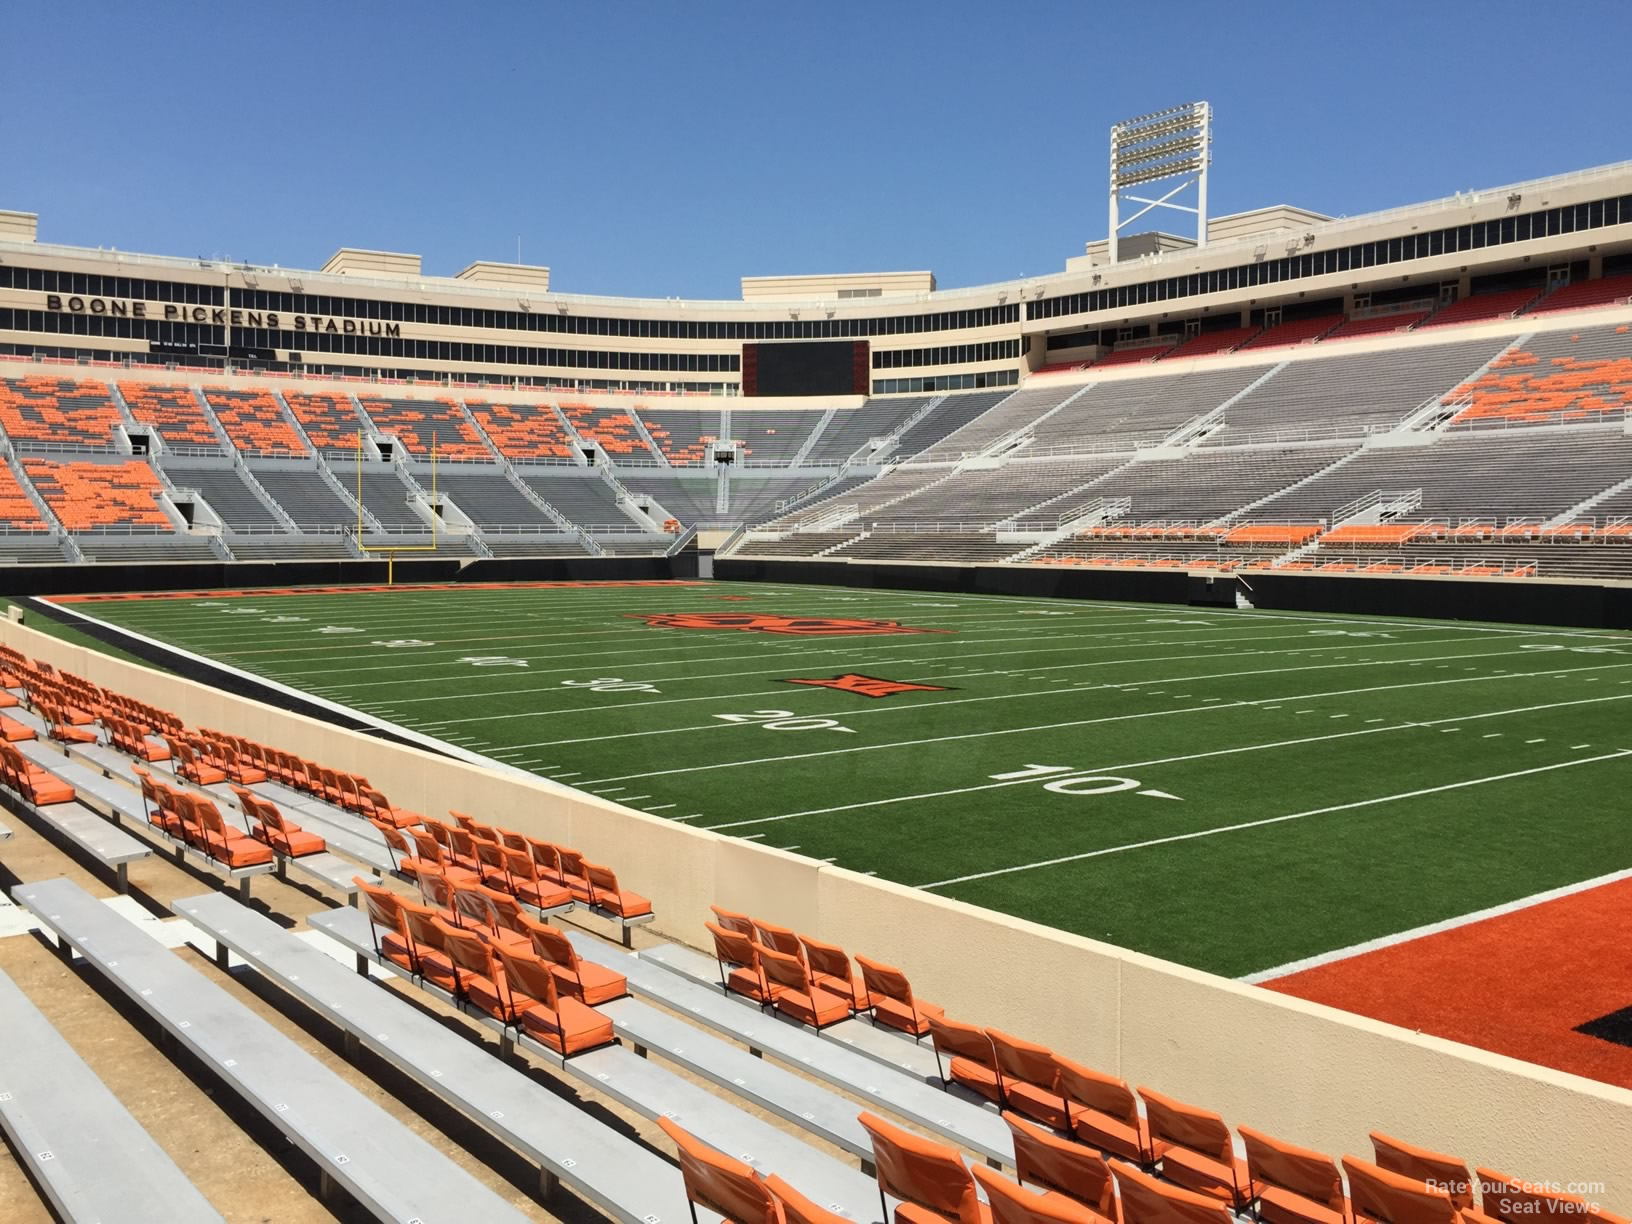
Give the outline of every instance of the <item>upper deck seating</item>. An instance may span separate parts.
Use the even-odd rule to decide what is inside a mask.
[[[74,531],[130,525],[173,529],[174,525],[157,500],[163,486],[151,467],[138,459],[115,463],[65,462],[32,457],[23,459],[26,474],[67,530]]]
[[[466,399],[466,406],[502,455],[513,461],[573,463],[573,443],[556,415],[548,405],[523,403],[501,404]]]
[[[641,461],[655,461],[655,457],[643,438],[632,416],[626,410],[580,403],[561,404],[562,411],[578,436],[586,441],[596,441],[606,453],[616,461],[619,457]]]
[[[32,444],[49,444],[54,447],[105,450],[113,448],[113,427],[121,422],[120,412],[104,384],[37,375],[0,380],[0,426],[12,441],[25,449]]]
[[[1429,311],[1425,309],[1387,313],[1348,320],[1324,335],[1322,342],[1366,337],[1408,330],[1429,316]]]
[[[721,417],[719,411],[702,411],[690,409],[661,409],[639,408],[639,414],[649,434],[672,466],[690,466],[706,464],[709,460],[710,443],[720,440]]]
[[[1257,335],[1245,341],[1238,347],[1242,350],[1268,349],[1312,343],[1343,322],[1342,314],[1330,314],[1289,321],[1266,328]]]
[[[202,449],[219,453],[222,449],[219,438],[199,403],[197,395],[191,388],[132,382],[120,382],[119,390],[137,421],[152,426],[167,445]]]
[[[272,394],[266,390],[206,387],[201,392],[236,448],[247,454],[304,456],[307,449]]]
[[[1623,304],[1632,301],[1632,273],[1576,282],[1553,291],[1525,313],[1538,315]]]
[[[1014,392],[989,411],[944,437],[933,449],[933,455],[954,458],[962,454],[978,452],[1004,436],[1023,430],[1025,426],[1052,411],[1065,401],[1082,391],[1081,384],[1068,384],[1029,388]]]
[[[447,399],[405,400],[366,395],[360,399],[361,405],[380,432],[396,437],[414,458],[429,459],[434,452],[438,458],[491,460],[493,455],[456,404]]]
[[[1174,360],[1229,352],[1243,345],[1259,332],[1260,328],[1249,326],[1205,331],[1193,336],[1171,349],[1164,355],[1163,360]]]
[[[284,393],[285,401],[304,430],[314,447],[321,451],[355,454],[359,447],[363,424],[347,395],[335,392],[304,392],[288,391]]]
[[[1484,374],[1458,387],[1447,399],[1467,398],[1467,406],[1455,417],[1455,423],[1488,426],[1530,421],[1564,423],[1602,418],[1603,414],[1624,412],[1632,400],[1632,329],[1623,325],[1574,333],[1564,331],[1541,333],[1498,357]]]
[[[1540,290],[1533,288],[1517,289],[1475,294],[1442,308],[1418,325],[1419,330],[1507,318],[1519,313],[1539,296]]]

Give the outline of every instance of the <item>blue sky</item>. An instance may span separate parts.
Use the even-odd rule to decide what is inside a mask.
[[[36,3],[11,6],[0,86],[0,207],[41,213],[41,240],[314,268],[342,245],[420,252],[428,274],[451,274],[473,259],[514,260],[548,264],[561,292],[736,298],[739,275],[932,268],[944,288],[1051,272],[1105,230],[1106,129],[1115,120],[1199,97],[1215,104],[1214,215],[1281,201],[1345,215],[1627,158],[1631,89],[1612,52],[1632,36],[1632,5],[1590,2],[1565,6],[1440,0],[1356,5],[885,2],[504,4],[328,3]]]

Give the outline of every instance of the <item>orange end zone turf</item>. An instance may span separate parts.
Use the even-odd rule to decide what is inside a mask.
[[[1623,880],[1264,982],[1266,988],[1623,1087],[1632,1088],[1632,1043],[1632,1015],[1632,880]],[[1605,1036],[1578,1031],[1584,1026]]]

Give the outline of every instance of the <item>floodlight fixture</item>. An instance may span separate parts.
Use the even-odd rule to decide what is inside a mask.
[[[1119,231],[1157,207],[1192,213],[1197,219],[1197,247],[1205,247],[1207,240],[1207,175],[1212,158],[1211,105],[1205,101],[1182,104],[1119,122],[1110,128],[1109,221],[1109,261],[1116,262]],[[1130,189],[1181,180],[1155,199],[1129,193]],[[1196,205],[1175,203],[1173,199],[1192,186],[1196,187]],[[1123,200],[1144,206],[1125,219],[1120,216]]]

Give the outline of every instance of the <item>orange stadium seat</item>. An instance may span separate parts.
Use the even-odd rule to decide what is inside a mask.
[[[522,1031],[565,1057],[613,1043],[614,1037],[612,1021],[596,1012],[580,999],[559,993],[557,979],[550,964],[540,957],[515,951],[502,944],[494,946],[495,954],[504,971],[507,988],[532,1001],[534,1005],[519,1010]]]
[[[119,463],[67,462],[30,457],[23,460],[26,474],[67,531],[131,525],[173,529],[174,525],[156,501],[163,488],[158,476],[148,464],[138,459]]]
[[[801,935],[799,941],[814,982],[823,989],[846,999],[853,1011],[863,1009],[864,988],[854,977],[849,957],[841,946],[820,941]]]
[[[784,1224],[851,1224],[849,1218],[823,1208],[813,1202],[796,1190],[779,1176],[774,1174],[765,1178],[765,1185],[775,1199],[781,1211]]]
[[[1580,1197],[1531,1183],[1482,1167],[1475,1170],[1480,1186],[1481,1214],[1507,1224],[1535,1224],[1539,1220],[1557,1221],[1587,1217],[1595,1224],[1627,1224],[1626,1220],[1603,1211]]]
[[[1117,1185],[1122,1224],[1234,1224],[1234,1218],[1222,1201],[1164,1184],[1140,1172],[1119,1165],[1113,1167],[1113,1175]]]
[[[1137,1097],[1125,1081],[1100,1073],[1056,1054],[1057,1084],[1070,1120],[1070,1130],[1081,1141],[1101,1151],[1141,1165],[1150,1165],[1155,1158],[1148,1122],[1139,1110]]]
[[[446,399],[416,400],[397,400],[373,395],[359,398],[361,406],[380,432],[395,436],[412,456],[428,459],[434,451],[438,458],[492,460],[492,454],[456,404]]]
[[[1458,1224],[1458,1211],[1447,1194],[1416,1179],[1392,1172],[1346,1155],[1340,1162],[1347,1178],[1351,1206],[1350,1217],[1352,1224]]]
[[[202,392],[236,448],[246,454],[303,456],[308,450],[270,392],[263,390],[241,390],[233,388],[205,387]]]
[[[528,922],[527,927],[535,953],[549,964],[561,990],[566,994],[591,1006],[609,1002],[628,994],[625,976],[603,965],[580,959],[566,935],[542,923]]]
[[[167,445],[196,447],[219,451],[221,447],[219,439],[199,403],[195,391],[186,387],[161,386],[135,382],[120,382],[117,387],[137,421],[153,426]]]
[[[103,450],[113,447],[113,428],[123,419],[106,385],[38,375],[0,380],[0,426],[12,440],[25,446],[30,442]]]
[[[285,401],[315,448],[321,451],[339,451],[355,453],[360,444],[363,424],[353,407],[349,395],[333,392],[301,392],[289,391],[284,393]]]
[[[767,980],[773,986],[780,987],[773,996],[772,1005],[778,1010],[805,1025],[819,1029],[848,1018],[851,1013],[847,1000],[818,987],[811,981],[808,968],[798,958],[762,946],[759,950],[760,963]]]
[[[1039,1195],[1026,1190],[1002,1175],[976,1166],[970,1170],[977,1181],[986,1192],[993,1224],[1099,1224],[1104,1218],[1065,1194],[1049,1191]]]
[[[915,996],[908,980],[901,970],[857,955],[855,959],[863,972],[864,1008],[872,1011],[874,1022],[905,1032],[914,1037],[921,1037],[929,1031],[928,1015],[944,1015],[944,1009]]]
[[[1053,1052],[1047,1047],[1017,1038],[992,1027],[985,1030],[991,1041],[1001,1078],[1003,1098],[1009,1108],[1052,1127],[1063,1128],[1068,1122],[1064,1105],[1056,1089],[1057,1069]]]
[[[1446,1192],[1459,1211],[1474,1207],[1473,1178],[1466,1163],[1458,1158],[1411,1145],[1377,1131],[1372,1131],[1369,1136],[1373,1145],[1376,1165],[1384,1170],[1430,1184]]]
[[[700,1205],[737,1224],[784,1224],[778,1202],[765,1181],[752,1167],[704,1143],[665,1116],[659,1116],[657,1123],[675,1144],[684,1187],[693,1221],[696,1217],[695,1206]]]
[[[703,464],[708,460],[709,444],[716,440],[716,436],[699,434],[695,439],[689,437],[682,441],[674,439],[672,432],[649,415],[644,415],[642,419],[648,434],[672,465],[682,466]],[[638,405],[636,412],[645,412]]]
[[[1102,1220],[1113,1221],[1117,1218],[1114,1188],[1110,1166],[1103,1155],[1088,1146],[1068,1140],[1025,1120],[1012,1112],[1004,1112],[1002,1116],[1010,1130],[1014,1146],[1016,1175],[1021,1184],[1032,1184],[1067,1195],[1084,1205]]]
[[[926,1017],[937,1062],[938,1072],[944,1089],[956,1083],[1000,1105],[1003,1100],[1003,1081],[990,1035],[979,1027],[951,1020],[942,1015],[932,1014]]]
[[[572,441],[559,419],[547,404],[496,404],[465,400],[466,406],[500,452],[507,458],[519,460],[556,460],[571,462],[574,455]]]
[[[991,1212],[979,1198],[975,1182],[955,1148],[932,1142],[868,1112],[860,1113],[858,1120],[871,1137],[876,1176],[885,1218],[889,1218],[886,1194],[902,1200],[894,1215],[895,1224],[936,1224],[941,1220],[956,1224],[992,1224]]]
[[[1245,1208],[1249,1200],[1247,1164],[1235,1155],[1233,1138],[1221,1115],[1175,1100],[1142,1086],[1137,1089],[1143,1103],[1162,1177],[1191,1191],[1219,1199],[1237,1209]]]
[[[712,938],[723,992],[738,993],[762,1006],[772,1003],[782,987],[770,983],[760,960],[760,946],[751,937],[710,922],[704,924]]]
[[[1282,1142],[1243,1125],[1238,1130],[1246,1150],[1250,1181],[1249,1197],[1256,1203],[1256,1218],[1271,1224],[1348,1224],[1349,1208],[1338,1166],[1330,1156]]]

